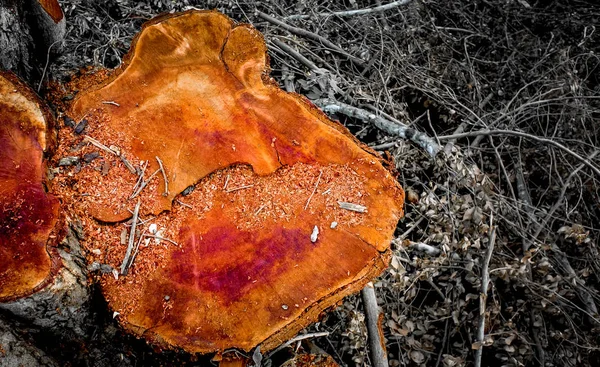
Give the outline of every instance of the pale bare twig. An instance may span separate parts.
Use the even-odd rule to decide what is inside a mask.
[[[400,6],[405,5],[411,2],[413,0],[398,0],[390,3],[378,6],[367,8],[351,10],[326,13],[320,13],[297,15],[293,15],[285,17],[284,19],[289,20],[293,20],[308,19],[314,17],[328,17],[332,16],[343,17],[366,15],[374,13],[393,9]]]
[[[388,363],[384,337],[380,332],[380,312],[375,293],[373,283],[369,282],[362,290],[361,293],[365,315],[365,323],[367,327],[369,346],[371,354],[371,361],[374,367],[388,367]]]
[[[474,363],[475,367],[481,367],[481,362],[483,350],[485,334],[486,312],[486,306],[488,294],[488,289],[490,280],[489,277],[489,266],[494,249],[494,247],[496,236],[496,229],[493,220],[493,214],[490,217],[490,228],[489,241],[482,267],[481,276],[481,282],[480,305],[479,320],[476,339],[477,347],[475,354],[475,359]]]
[[[347,58],[354,63],[360,66],[364,65],[364,61],[350,54],[349,53],[325,38],[312,32],[308,31],[304,29],[292,26],[280,20],[260,11],[256,11],[256,15],[265,20],[286,30],[291,33],[311,39],[320,43],[341,55]]]

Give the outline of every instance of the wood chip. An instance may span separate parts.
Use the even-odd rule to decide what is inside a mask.
[[[367,212],[367,207],[362,205],[351,203],[338,201],[339,206],[342,210],[343,209],[360,213],[363,213]]]

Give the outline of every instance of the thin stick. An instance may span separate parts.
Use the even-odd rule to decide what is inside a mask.
[[[158,156],[155,157],[158,163],[163,176],[165,188],[164,191],[163,196],[165,196],[165,197],[169,195],[168,185],[168,181],[166,173],[162,162]]]
[[[380,323],[383,318],[380,318],[381,314],[378,306],[374,289],[373,283],[369,282],[362,290],[361,293],[365,315],[365,319],[368,335],[369,344],[371,355],[371,362],[374,367],[388,367],[387,355],[385,347],[385,342],[382,332],[381,334],[382,328]]]
[[[283,18],[289,20],[308,19],[314,16],[319,17],[331,17],[329,16],[345,17],[361,15],[365,15],[377,12],[380,12],[392,9],[409,3],[412,0],[399,0],[390,3],[374,7],[353,10],[333,12],[327,13],[320,13],[301,15],[293,15]]]
[[[496,229],[493,223],[493,213],[490,217],[490,231],[489,242],[482,268],[482,280],[480,298],[480,314],[476,340],[479,343],[478,348],[475,353],[475,361],[474,363],[475,367],[481,367],[481,363],[485,333],[485,318],[486,306],[489,282],[489,265],[493,253],[496,235]]]
[[[309,204],[317,189],[320,182],[320,180],[322,175],[322,171],[320,171],[316,184],[314,188],[305,205],[304,210],[306,210],[307,209]]]
[[[85,137],[84,135],[84,140],[101,149],[116,156],[119,156],[119,154],[106,146],[95,139],[91,137],[86,135]]]
[[[121,105],[113,101],[102,101],[103,104],[108,104],[113,105],[117,107],[121,107],[119,106]]]
[[[141,192],[147,185],[152,179],[160,170],[161,169],[157,169],[148,179],[142,182],[142,183],[136,192],[134,192],[130,198],[131,199],[135,198],[135,197],[141,193]]]
[[[41,86],[45,77],[46,72],[49,64],[50,52],[53,46],[58,43],[62,41],[63,40],[58,40],[56,41],[50,45],[47,51],[47,56],[45,65],[43,71],[40,81],[38,85],[37,91],[39,94],[41,87]]]
[[[437,137],[440,140],[445,140],[458,139],[468,137],[480,136],[503,135],[509,135],[522,137],[544,143],[561,149],[589,167],[600,177],[600,169],[594,165],[591,161],[583,157],[562,144],[550,139],[545,138],[522,132],[510,130],[481,130],[477,131]]]
[[[381,130],[385,132],[411,141],[418,145],[425,150],[433,157],[439,152],[440,147],[434,139],[425,134],[407,126],[394,123],[375,114],[359,108],[337,101],[329,99],[322,99],[313,101],[316,105],[323,109],[324,112],[332,114],[335,113],[340,113],[350,117],[357,118],[371,123]]]
[[[137,180],[136,183],[133,188],[133,192],[135,192],[140,184],[143,182],[143,179],[145,171],[148,165],[148,161],[144,161],[144,162],[142,165],[141,171]]]
[[[230,175],[228,174],[225,181],[223,188],[223,190],[226,190],[230,179]]]
[[[193,209],[193,206],[183,202],[177,199],[175,201],[181,205],[185,207],[187,207],[191,209]]]
[[[276,45],[283,51],[287,54],[295,59],[307,67],[311,70],[315,71],[319,70],[323,70],[315,65],[313,62],[308,59],[288,45],[278,39],[275,38],[271,41]]]
[[[137,172],[133,166],[131,164],[125,157],[121,152],[117,152],[101,143],[97,140],[86,135],[85,137],[84,135],[84,140],[99,148],[120,158],[123,163],[129,171],[133,174],[137,174]]]
[[[329,332],[318,332],[314,333],[311,333],[299,335],[289,340],[285,343],[281,345],[277,348],[266,355],[266,358],[268,358],[279,351],[289,346],[290,345],[299,341],[311,338],[327,336],[329,335]]]
[[[253,187],[255,185],[253,184],[249,185],[246,185],[230,189],[226,190],[227,194],[228,193],[244,189]]]
[[[344,50],[327,39],[321,36],[301,28],[294,27],[282,21],[264,13],[260,11],[256,11],[256,15],[265,20],[286,30],[291,33],[308,38],[321,43],[326,46],[349,59],[352,62],[360,66],[364,66],[364,61],[350,54]]]
[[[132,252],[135,240],[135,236],[139,211],[141,204],[141,200],[138,199],[138,201],[136,205],[133,213],[131,229],[130,230],[129,241],[125,256],[121,266],[121,275],[127,275],[128,268],[127,265]]]
[[[143,236],[146,231],[146,229],[144,229],[144,231],[140,237],[139,238],[135,246],[135,249],[127,266],[128,270],[133,264],[138,254],[140,245],[144,237]]]
[[[155,235],[147,234],[145,234],[144,237],[154,238],[157,239],[166,241],[171,243],[177,246],[179,246],[178,243],[170,239],[163,237]]]

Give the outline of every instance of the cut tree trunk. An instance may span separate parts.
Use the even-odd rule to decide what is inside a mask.
[[[66,221],[60,210],[59,200],[45,191],[50,182],[45,179],[46,171],[44,156],[50,156],[56,146],[56,136],[54,119],[45,105],[23,82],[10,73],[0,73],[0,260],[0,309],[19,319],[53,334],[67,336],[71,339],[85,335],[85,328],[88,318],[88,304],[89,294],[84,263],[82,259],[78,241],[72,229],[66,228]]]
[[[66,24],[63,12],[56,0],[0,0],[0,69],[12,71],[28,82],[41,75],[50,55],[59,53],[61,49],[61,43],[66,31]]]

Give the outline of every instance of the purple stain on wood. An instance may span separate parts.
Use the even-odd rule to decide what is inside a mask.
[[[310,235],[298,229],[274,228],[271,233],[265,234],[254,232],[239,231],[231,225],[216,227],[201,236],[194,234],[194,226],[182,230],[182,237],[187,239],[182,251],[175,252],[171,262],[173,266],[167,271],[169,278],[180,284],[197,288],[214,294],[222,301],[227,304],[237,301],[254,286],[256,280],[262,281],[278,275],[286,269],[279,264],[290,263],[289,259],[300,259],[304,251],[311,251]],[[199,221],[198,226],[203,226]]]

